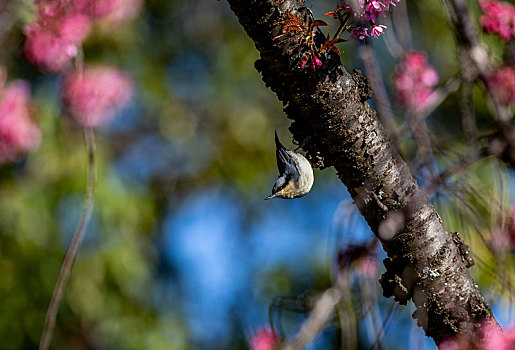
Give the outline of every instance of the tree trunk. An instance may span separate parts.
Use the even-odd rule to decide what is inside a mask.
[[[416,304],[416,310],[413,316],[429,336],[437,343],[458,333],[472,333],[478,330],[483,321],[496,322],[490,308],[467,271],[473,263],[466,246],[457,233],[449,233],[443,227],[440,217],[414,179],[405,161],[401,158],[373,110],[366,101],[372,96],[369,81],[356,70],[350,75],[340,63],[339,57],[332,52],[322,59],[323,65],[315,69],[301,66],[300,33],[292,33],[276,38],[281,32],[281,24],[287,12],[304,21],[307,15],[312,20],[310,11],[298,0],[264,0],[258,1],[228,0],[229,4],[262,56],[255,64],[267,86],[273,90],[284,104],[287,116],[294,121],[290,128],[295,139],[301,144],[314,165],[322,168],[334,166],[357,206],[389,256],[384,261],[386,271],[380,281],[385,297],[394,296],[399,303],[404,304],[410,299]],[[318,48],[324,39],[321,33],[317,37]]]

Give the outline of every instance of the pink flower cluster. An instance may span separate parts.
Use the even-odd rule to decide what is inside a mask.
[[[357,261],[356,271],[361,277],[368,278],[374,278],[379,273],[380,269],[378,259],[371,255],[366,255],[368,256],[363,257]]]
[[[316,69],[318,67],[322,65],[322,62],[315,53],[311,53],[304,56],[301,62],[301,66],[304,68],[309,60],[311,63],[310,65],[312,69]]]
[[[496,34],[505,42],[511,42],[515,37],[515,6],[507,2],[503,2],[492,0],[480,0],[480,5],[484,14],[480,17],[479,21],[484,31],[491,34]]]
[[[135,16],[141,8],[143,0],[37,0],[37,21],[29,24],[24,28],[26,39],[24,50],[27,59],[44,71],[50,73],[58,72],[64,70],[78,53],[78,46],[86,39],[90,32],[93,20],[104,21],[113,24],[118,24]]]
[[[91,127],[95,127],[103,125],[110,121],[115,114],[117,110],[125,106],[130,100],[133,90],[133,85],[131,79],[125,74],[113,68],[101,66],[87,68],[82,72],[74,71],[66,76],[64,82],[62,89],[62,98],[69,114],[73,117],[75,121],[84,126]]]
[[[501,253],[506,253],[510,251],[515,253],[515,205],[511,210],[511,220],[503,227],[501,227],[493,231],[486,241],[489,247],[493,250],[495,254]]]
[[[484,323],[479,333],[474,336],[458,336],[454,338],[443,341],[439,346],[439,350],[457,350],[466,349],[489,350],[513,350],[515,347],[515,325],[511,325],[504,333],[496,324],[490,323]]]
[[[372,278],[376,276],[379,271],[379,263],[373,247],[368,244],[359,245],[351,244],[344,249],[339,250],[336,259],[337,266],[340,272],[352,268],[360,277],[367,278]]]
[[[279,341],[279,337],[277,335],[274,330],[268,327],[264,327],[264,328],[257,330],[251,339],[249,346],[250,350],[271,350],[278,345]]]
[[[438,82],[438,74],[427,62],[427,58],[425,53],[412,50],[406,53],[404,59],[397,65],[392,78],[394,86],[397,92],[397,101],[411,111],[417,111],[422,109],[428,105],[435,86]]]
[[[16,80],[4,86],[3,81],[0,81],[0,163],[17,161],[24,152],[35,149],[39,146],[41,139],[41,133],[38,127],[30,118],[30,89],[28,83],[20,80]]]
[[[500,102],[506,105],[515,104],[515,64],[507,63],[496,70],[490,73],[487,77],[487,83],[494,95],[498,98]]]
[[[343,0],[338,3],[336,11],[327,13],[325,14],[336,18],[343,13],[348,16],[352,16],[355,23],[349,30],[352,38],[359,40],[365,40],[366,37],[377,37],[384,33],[385,25],[380,25],[376,24],[377,18],[382,16],[385,17],[385,12],[390,10],[390,7],[401,0],[359,0],[354,7],[350,5],[350,1]]]

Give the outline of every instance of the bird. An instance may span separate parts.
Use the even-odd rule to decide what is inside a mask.
[[[291,199],[301,197],[305,195],[311,190],[314,180],[313,170],[308,160],[302,155],[292,150],[288,150],[281,144],[276,131],[275,133],[276,155],[277,165],[279,172],[279,176],[274,185],[272,190],[272,194],[265,198],[265,200],[274,198]]]

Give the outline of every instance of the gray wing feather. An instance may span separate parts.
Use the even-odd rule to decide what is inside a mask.
[[[285,173],[286,167],[288,164],[293,163],[293,161],[287,150],[281,143],[279,139],[278,140],[277,132],[275,132],[276,155],[277,166],[280,174],[281,175]]]
[[[278,180],[274,188],[274,192],[279,191],[291,181],[297,181],[299,177],[299,171],[296,163],[291,154],[291,151],[288,151],[281,143],[277,136],[277,132],[275,132],[276,154],[277,161],[277,165],[279,172],[279,176],[283,178],[284,182]]]

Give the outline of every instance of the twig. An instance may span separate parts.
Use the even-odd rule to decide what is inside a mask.
[[[338,18],[340,22],[340,25],[338,29],[333,38],[334,39],[339,38],[342,34],[345,29],[346,29],[348,21],[350,17],[350,13],[345,15],[345,17],[341,16],[342,15],[338,13]]]
[[[395,308],[398,304],[392,303],[383,321],[382,327],[379,331],[376,339],[369,349],[370,350],[372,350],[378,345],[390,324],[389,322],[394,311],[397,313],[399,311],[399,307]]]
[[[424,190],[429,197],[433,195],[439,185],[443,184],[447,179],[453,176],[459,172],[466,170],[468,167],[477,161],[489,155],[487,148],[481,148],[470,153],[459,159],[460,160],[442,172],[437,176],[432,179],[429,184],[424,187]]]
[[[463,81],[460,101],[460,105],[463,134],[471,146],[476,140],[478,135],[473,102],[474,102],[473,95],[473,84],[476,77],[476,71],[467,52],[458,46],[458,56],[461,68],[462,77]]]
[[[436,90],[430,95],[429,100],[430,101],[424,108],[417,112],[417,117],[422,119],[426,117],[431,113],[452,93],[458,90],[461,84],[461,79],[457,78],[451,78],[442,86]]]
[[[421,162],[427,169],[432,175],[433,171],[431,164],[432,146],[431,136],[425,119],[420,114],[416,113],[407,113],[406,116],[411,133],[415,142],[417,146],[417,155]]]
[[[331,315],[335,311],[335,307],[342,299],[344,294],[343,291],[348,288],[346,280],[347,273],[343,272],[339,274],[339,275],[335,285],[327,290],[315,301],[313,309],[310,315],[298,333],[292,341],[285,344],[280,348],[283,350],[297,350],[302,349],[314,339],[319,333]]]
[[[49,349],[50,344],[58,310],[69,278],[72,267],[85,234],[92,213],[94,201],[95,179],[94,143],[94,134],[92,129],[84,128],[83,131],[88,157],[87,181],[86,188],[86,195],[83,209],[81,217],[65,256],[59,274],[47,312],[44,328],[40,342],[39,350],[45,350]]]
[[[382,37],[386,48],[392,57],[397,60],[404,56],[405,51],[398,38],[397,39],[396,31],[392,30],[388,30]],[[392,20],[387,16],[384,20],[388,28],[393,28],[394,26]],[[397,11],[393,11],[394,14]]]
[[[468,83],[463,84],[460,104],[462,112],[462,127],[465,137],[470,144],[473,144],[477,138],[478,133],[474,110],[473,105],[473,87],[471,83],[467,82]]]
[[[398,147],[398,142],[399,136],[396,128],[391,106],[388,95],[386,91],[377,60],[376,59],[373,49],[370,45],[366,44],[364,45],[360,45],[359,50],[359,55],[363,63],[367,73],[373,83],[372,86],[374,94],[374,98],[378,114],[382,122],[392,139],[393,144]]]
[[[428,105],[422,109],[413,113],[408,113],[407,116],[411,133],[418,147],[417,155],[420,159],[422,164],[426,167],[432,177],[434,177],[435,173],[430,160],[432,152],[432,146],[433,144],[426,120],[426,117],[444,101],[450,94],[458,89],[461,83],[460,79],[454,78],[448,80],[443,86],[433,92],[430,96]]]
[[[393,23],[395,27],[395,32],[397,35],[401,44],[405,49],[412,48],[412,38],[408,12],[407,7],[407,1],[401,1],[396,5],[396,9],[392,13]]]
[[[337,306],[338,318],[341,331],[341,337],[342,349],[356,349],[358,343],[357,318],[353,306],[351,296],[351,292],[349,288],[343,288],[341,302]]]
[[[20,1],[10,0],[12,1],[6,1],[1,4],[0,11],[0,47],[4,47],[5,42],[15,25],[18,19],[19,12],[21,6]]]
[[[374,343],[378,350],[382,350],[383,348],[380,341],[381,337],[381,329],[378,324],[378,318],[381,319],[382,318],[378,307],[378,302],[374,298],[378,295],[372,291],[374,285],[370,282],[375,282],[368,279],[360,279],[360,288],[362,295],[361,302],[366,311],[363,313],[371,315],[369,319],[370,323],[367,329],[367,334],[369,338],[370,343]],[[369,304],[368,307],[365,305]]]

